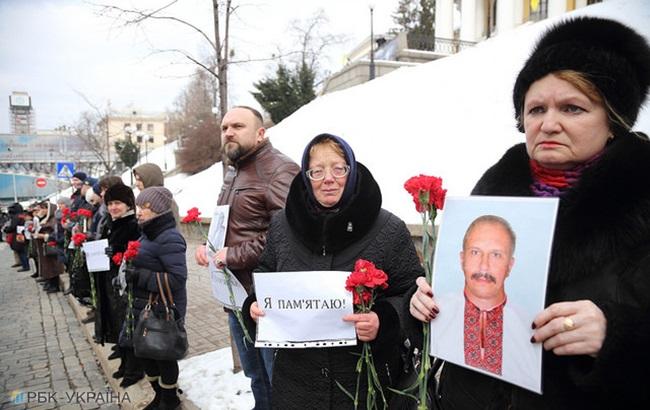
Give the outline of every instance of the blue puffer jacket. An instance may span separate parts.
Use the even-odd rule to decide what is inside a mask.
[[[155,272],[168,272],[169,283],[174,301],[181,318],[185,316],[187,302],[186,283],[187,276],[186,255],[186,243],[183,237],[176,228],[176,223],[172,213],[168,212],[148,221],[141,225],[142,233],[140,250],[133,263],[138,273],[138,280],[134,287],[134,314],[137,319],[140,312],[146,305],[150,291],[158,294]]]

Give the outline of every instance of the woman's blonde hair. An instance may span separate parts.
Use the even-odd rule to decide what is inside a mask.
[[[310,158],[315,153],[317,149],[329,148],[333,150],[337,154],[344,158],[345,158],[344,152],[341,146],[333,139],[328,137],[324,137],[323,139],[316,143],[310,148],[309,153]]]
[[[610,130],[616,129],[611,125],[617,125],[628,131],[631,129],[631,125],[626,122],[616,111],[609,102],[592,81],[590,81],[586,75],[580,72],[573,70],[561,70],[551,73],[551,74],[560,79],[568,82],[584,94],[592,101],[602,105],[604,107],[607,114],[610,125]]]

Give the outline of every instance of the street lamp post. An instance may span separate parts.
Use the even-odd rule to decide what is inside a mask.
[[[370,11],[370,53],[369,76],[369,80],[373,80],[375,77],[375,73],[374,50],[374,36],[373,23],[373,19],[374,5],[369,5]]]

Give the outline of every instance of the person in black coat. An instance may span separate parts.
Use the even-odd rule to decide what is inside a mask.
[[[120,384],[121,387],[128,387],[143,378],[143,372],[130,347],[119,345],[119,336],[125,320],[126,310],[126,297],[120,295],[114,284],[119,273],[120,265],[115,263],[112,257],[118,253],[122,253],[126,250],[129,241],[137,241],[140,236],[140,231],[135,214],[135,198],[131,188],[122,184],[117,184],[107,190],[104,196],[104,201],[109,216],[100,237],[108,240],[108,247],[106,252],[110,259],[109,263],[110,271],[90,273],[95,277],[97,296],[97,303],[95,315],[95,331],[96,339],[101,343],[107,342],[116,344],[116,356],[120,356],[121,362],[119,368],[112,376],[116,378],[123,378]]]
[[[21,267],[18,271],[22,272],[30,270],[25,237],[24,232],[18,232],[20,227],[24,228],[24,214],[22,206],[18,203],[15,203],[8,207],[8,213],[9,223],[3,229],[7,237],[7,241],[18,259],[19,263],[12,265],[12,267]]]
[[[650,407],[650,296],[650,183],[650,142],[646,136],[628,129],[635,121],[650,84],[650,47],[643,37],[625,25],[611,20],[585,17],[563,22],[552,28],[543,36],[517,78],[513,99],[519,125],[526,135],[526,143],[515,145],[480,178],[472,193],[478,195],[559,197],[559,204],[546,295],[546,308],[538,314],[531,325],[535,329],[531,343],[543,344],[542,379],[543,394],[539,395],[491,377],[448,363],[443,367],[437,396],[443,409],[610,409],[614,408],[637,409]],[[411,299],[410,313],[420,320],[433,312],[434,302],[427,294],[432,289],[418,278],[419,289]]]
[[[159,293],[155,273],[167,273],[171,292],[179,317],[184,320],[187,303],[186,278],[187,280],[186,251],[186,242],[176,227],[176,221],[172,212],[172,193],[164,187],[150,187],[144,189],[136,199],[138,221],[142,231],[140,250],[133,263],[134,269],[127,271],[127,282],[132,283],[134,291],[134,317],[138,318],[148,301],[149,295]],[[177,361],[164,361],[141,358],[147,378],[156,394],[153,400],[145,409],[174,409],[180,406],[180,400],[177,395],[177,384],[179,369]]]
[[[400,374],[400,349],[403,339],[401,320],[399,314],[403,296],[414,279],[423,272],[407,227],[398,217],[381,208],[382,197],[379,187],[366,167],[356,161],[352,150],[342,138],[323,133],[310,141],[303,154],[302,171],[292,182],[285,210],[277,213],[273,216],[258,271],[279,272],[322,270],[352,271],[357,259],[369,260],[388,275],[388,289],[381,290],[371,313],[354,315],[345,319],[354,323],[359,342],[370,342],[375,363],[385,396],[390,397],[389,387],[394,387]],[[357,380],[356,364],[363,344],[358,342],[357,346],[324,348],[278,349],[273,366],[272,385],[272,407],[278,409],[338,409],[353,408],[353,401],[337,386],[338,382],[349,392],[355,392]],[[263,313],[252,295],[244,306],[243,310],[250,327]],[[365,407],[365,373],[360,388],[361,407]]]

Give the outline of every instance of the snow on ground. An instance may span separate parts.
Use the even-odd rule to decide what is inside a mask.
[[[233,366],[231,348],[225,348],[183,360],[179,362],[180,372],[178,384],[188,399],[198,407],[204,410],[248,410],[254,407],[255,402],[250,387],[250,380],[241,372],[233,374],[232,370]]]

